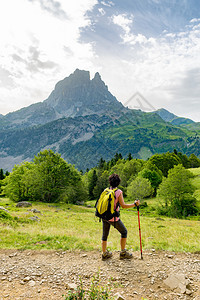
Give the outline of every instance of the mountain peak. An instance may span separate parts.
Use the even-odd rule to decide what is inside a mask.
[[[65,78],[57,83],[54,90],[50,95],[48,99],[44,101],[50,106],[54,108],[58,114],[67,117],[73,117],[78,115],[85,116],[83,115],[100,114],[106,114],[113,107],[117,109],[122,109],[122,105],[108,90],[108,88],[102,80],[100,74],[96,71],[94,78],[90,81],[90,73],[91,72],[77,69],[70,76]]]
[[[77,68],[68,78],[72,78],[76,80],[80,80],[84,81],[85,80],[86,82],[90,81],[90,73],[89,71],[81,70]]]
[[[13,127],[23,128],[35,125],[43,124],[65,117],[71,117],[91,115],[107,115],[117,113],[125,109],[121,103],[108,91],[108,88],[102,80],[100,74],[97,72],[92,80],[90,78],[90,72],[84,70],[76,69],[72,74],[57,83],[54,89],[46,100],[21,109],[5,116],[0,115],[0,125],[4,128],[15,128]]]
[[[100,72],[96,72],[94,78],[94,80],[101,80],[101,77],[99,73]]]
[[[163,108],[159,109],[155,112],[166,122],[169,122],[174,125],[180,126],[181,125],[185,125],[194,123],[194,121],[190,119],[182,117],[177,116],[174,114]]]

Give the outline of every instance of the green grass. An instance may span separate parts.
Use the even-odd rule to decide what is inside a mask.
[[[102,225],[94,215],[95,210],[94,205],[95,201],[90,201],[91,208],[84,206],[78,206],[66,204],[49,204],[34,202],[31,208],[17,208],[15,203],[5,198],[0,197],[0,205],[6,208],[10,214],[0,213],[0,248],[5,249],[37,249],[72,250],[76,249],[85,250],[101,250],[101,244]],[[143,249],[149,249],[154,248],[158,250],[182,251],[193,252],[200,251],[199,236],[200,238],[200,216],[191,217],[186,220],[175,219],[159,216],[156,209],[159,204],[162,200],[157,198],[154,198],[145,200],[149,206],[140,209],[140,217]],[[128,230],[127,248],[134,251],[140,249],[137,209],[121,209],[121,218]],[[119,250],[120,239],[120,235],[115,229],[111,227],[108,243],[108,247],[112,250]],[[200,168],[190,169],[195,176],[191,181],[196,187],[195,195],[200,209]],[[35,214],[29,210],[36,207],[42,214]],[[29,219],[34,216],[38,216],[39,220],[38,222]]]
[[[15,249],[37,249],[72,250],[76,249],[87,250],[100,250],[101,245],[102,224],[95,218],[94,213],[95,209],[82,206],[78,206],[65,204],[55,204],[33,203],[32,207],[41,211],[41,214],[35,214],[29,210],[31,208],[16,208],[16,203],[4,198],[0,198],[0,206],[3,206],[9,210],[12,220],[0,219],[0,248]],[[154,209],[158,200],[154,199],[147,200],[148,207],[140,210],[140,216],[142,239],[143,249],[149,249],[154,248],[158,250],[183,251],[195,252],[200,250],[199,238],[200,234],[200,221],[195,219],[191,220],[180,220],[163,217],[159,217]],[[127,248],[134,251],[140,249],[139,242],[138,218],[136,209],[125,210],[121,209],[121,218],[128,230]],[[113,228],[111,228],[108,243],[108,247],[113,250],[119,250],[120,234]],[[28,218],[32,216],[38,216],[40,221],[32,221]]]

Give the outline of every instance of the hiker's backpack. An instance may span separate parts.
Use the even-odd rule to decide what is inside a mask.
[[[118,203],[115,209],[114,208],[114,202],[116,197],[115,196],[115,192],[117,189],[118,188],[112,189],[106,188],[101,194],[95,205],[96,209],[95,215],[101,219],[108,220],[112,219],[114,217],[118,217],[119,215],[119,211],[116,211],[119,205]]]

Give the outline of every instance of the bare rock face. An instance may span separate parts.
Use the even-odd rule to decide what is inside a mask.
[[[8,114],[4,116],[0,116],[0,129],[8,129],[25,128],[33,126],[46,124],[64,117],[70,117],[83,116],[95,114],[102,115],[100,114],[105,114],[110,111],[111,112],[125,109],[121,103],[108,91],[108,88],[102,80],[98,72],[96,73],[93,79],[90,79],[90,73],[87,71],[76,69],[74,73],[60,81],[55,86],[55,88],[47,99],[42,102],[35,103],[29,106]]]
[[[74,73],[64,79],[56,84],[55,88],[45,102],[48,106],[54,109],[56,113],[66,117],[70,117],[90,115],[95,113],[100,115],[114,109],[118,110],[123,108],[122,104],[108,91],[108,88],[102,80],[99,73],[96,73],[92,81],[90,78],[90,72],[76,69]]]

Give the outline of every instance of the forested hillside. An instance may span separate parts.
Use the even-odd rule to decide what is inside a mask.
[[[120,152],[125,158],[130,152],[134,158],[143,159],[149,159],[153,154],[160,153],[170,152],[174,149],[187,155],[194,154],[199,157],[200,153],[200,146],[199,135],[200,133],[199,124],[187,119],[184,120],[164,110],[148,113],[137,110],[125,108],[110,92],[98,73],[95,76],[91,81],[89,72],[77,70],[73,74],[56,84],[55,89],[45,101],[30,106],[9,114],[0,118],[0,167],[5,170],[11,171],[14,165],[24,161],[32,161],[35,155],[45,149],[51,149],[55,152],[60,153],[62,157],[69,163],[74,164],[78,169],[83,171],[96,165],[100,157],[106,160],[110,160],[114,156],[116,152]],[[179,126],[174,125],[174,119]]]
[[[153,197],[160,197],[162,200],[157,207],[158,214],[181,218],[190,215],[197,215],[200,211],[200,207],[194,194],[196,187],[191,183],[191,179],[195,176],[187,169],[200,167],[200,160],[193,153],[188,157],[175,149],[172,153],[155,154],[148,160],[134,159],[130,152],[127,158],[123,158],[122,153],[116,153],[114,157],[106,162],[102,157],[96,166],[84,173],[79,171],[73,166],[65,161],[59,154],[55,153],[51,150],[45,150],[41,152],[34,158],[33,162],[26,162],[15,166],[12,172],[4,175],[2,168],[1,171],[1,181],[0,179],[1,192],[15,202],[27,200],[52,203],[56,202],[73,203],[83,203],[88,200],[93,200],[98,199],[101,193],[108,185],[108,181],[109,175],[116,173],[120,176],[121,182],[119,187],[123,190],[124,195],[128,200],[135,199],[145,200]],[[148,206],[146,200],[141,205]]]

